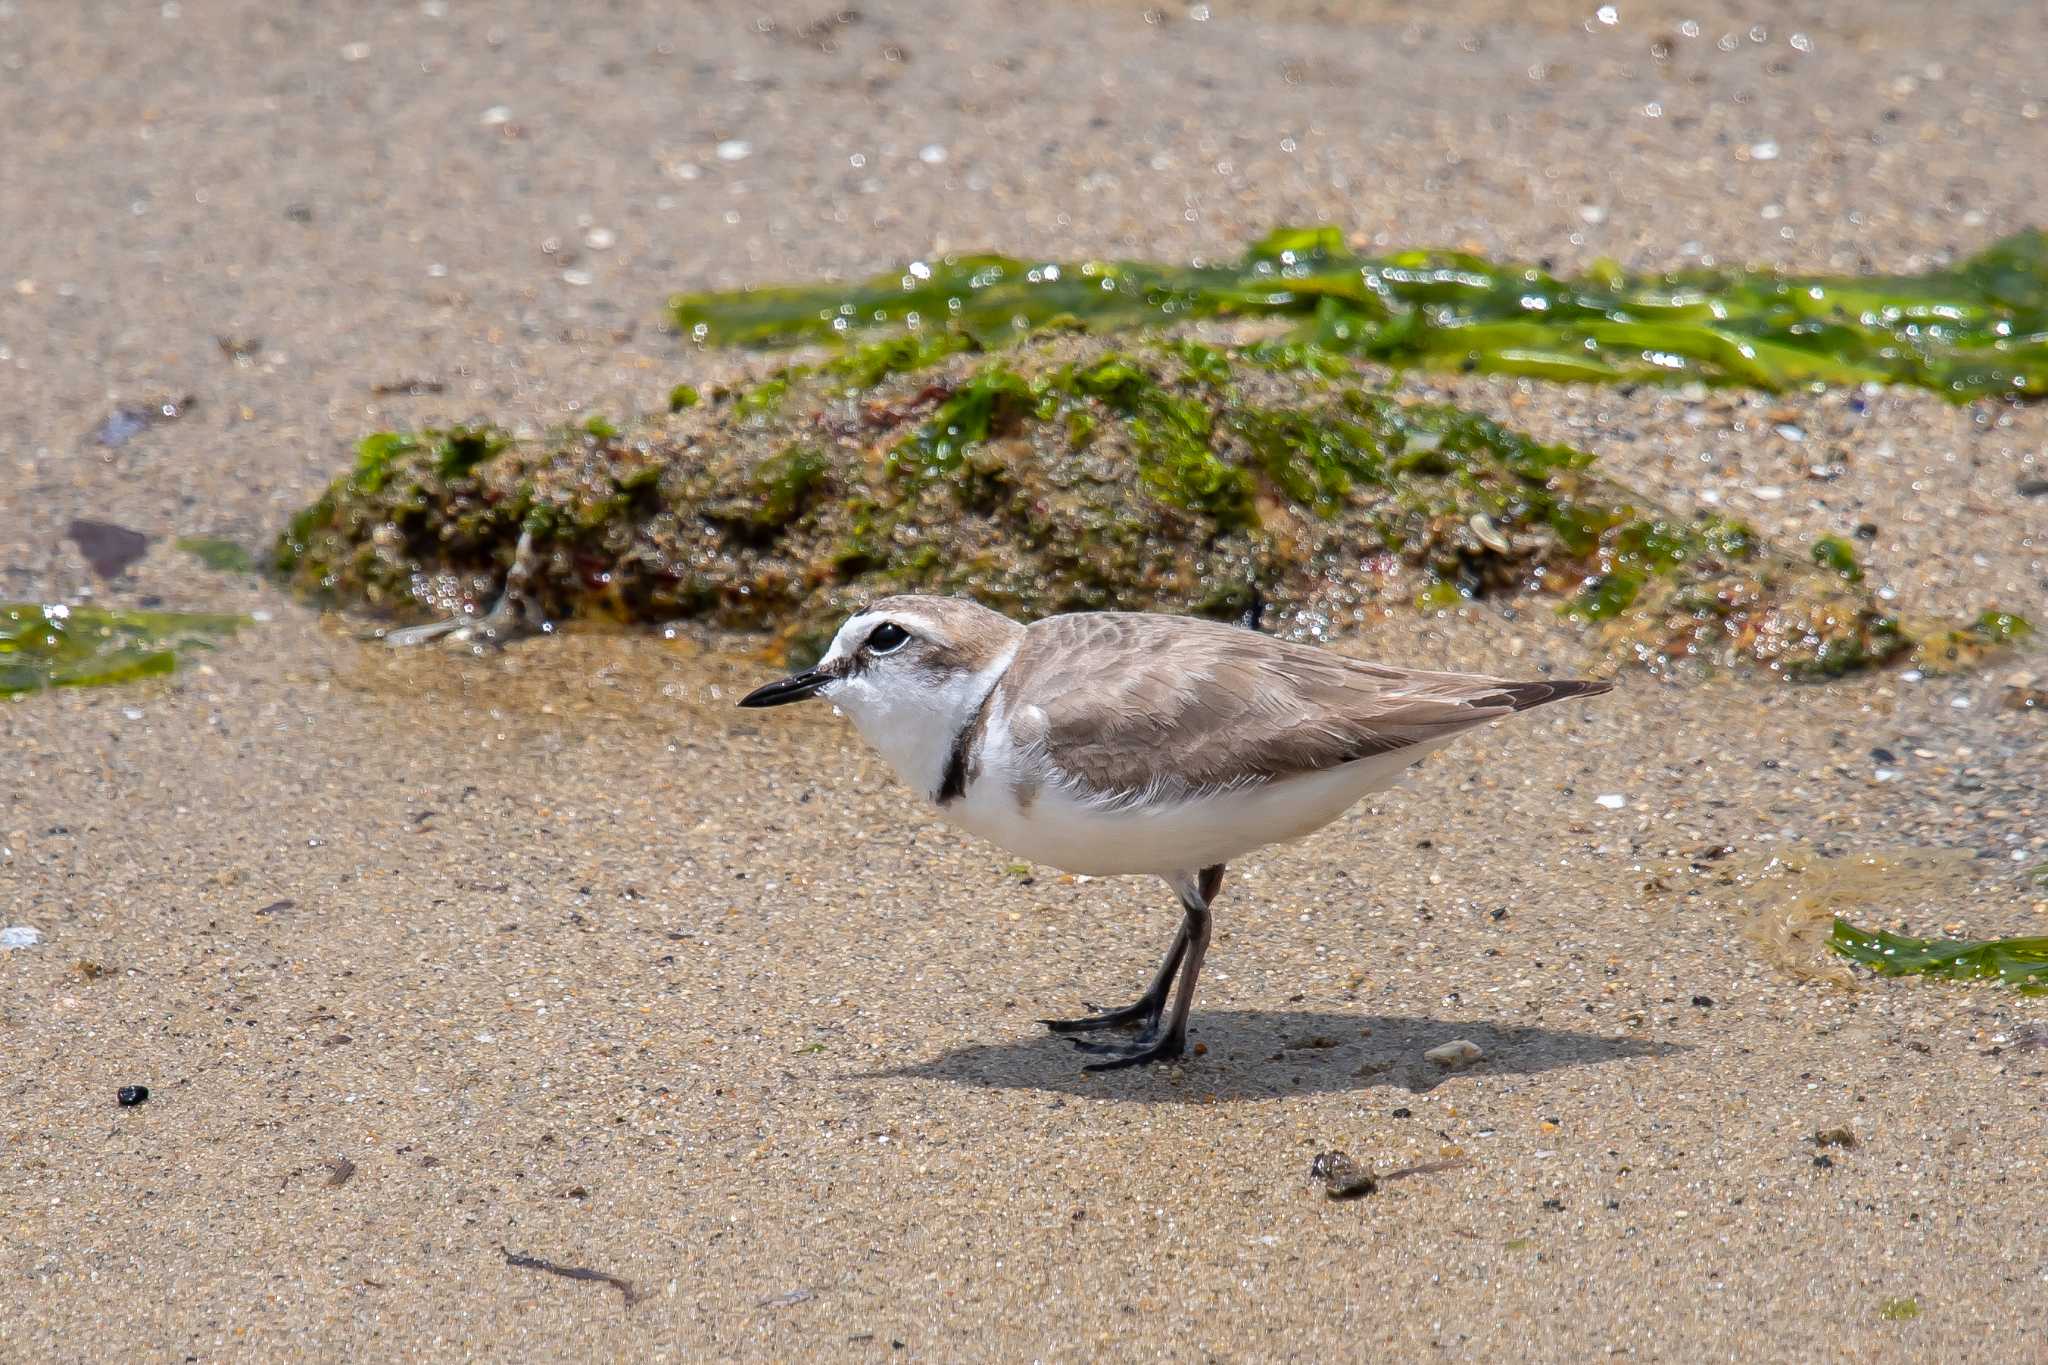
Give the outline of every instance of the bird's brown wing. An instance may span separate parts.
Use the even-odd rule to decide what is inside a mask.
[[[1017,740],[1039,746],[1057,770],[1090,791],[1107,795],[1223,789],[1321,771],[1360,759],[1430,743],[1543,701],[1607,690],[1606,683],[1512,683],[1495,677],[1391,668],[1212,622],[1145,614],[1091,613],[1052,617],[1033,624],[1002,683]]]

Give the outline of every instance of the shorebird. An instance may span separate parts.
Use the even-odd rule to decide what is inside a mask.
[[[953,824],[1034,862],[1086,875],[1156,874],[1179,898],[1183,919],[1163,963],[1142,995],[1126,1006],[1044,1023],[1058,1034],[1082,1035],[1137,1026],[1131,1041],[1073,1040],[1106,1070],[1181,1057],[1191,1009],[1226,863],[1254,849],[1307,836],[1465,731],[1544,703],[1609,691],[1608,681],[1511,681],[1490,676],[1388,667],[1214,621],[1156,614],[1111,612],[1056,615],[1026,626],[965,599],[909,595],[881,599],[846,620],[817,666],[752,690],[738,705],[761,708],[821,697],[841,710],[903,780]]]

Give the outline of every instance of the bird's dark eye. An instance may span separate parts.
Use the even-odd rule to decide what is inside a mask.
[[[909,632],[893,622],[883,622],[871,631],[865,642],[865,648],[876,655],[890,653],[903,646],[911,638]]]

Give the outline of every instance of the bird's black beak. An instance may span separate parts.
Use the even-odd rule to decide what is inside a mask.
[[[817,670],[809,670],[764,685],[749,693],[738,702],[738,706],[745,708],[760,708],[787,704],[810,698],[835,679],[835,675]]]

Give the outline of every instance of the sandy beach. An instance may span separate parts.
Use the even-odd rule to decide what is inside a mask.
[[[0,922],[40,936],[0,957],[0,1358],[96,1359],[2039,1360],[2048,1301],[2048,998],[1943,982],[1810,979],[1826,955],[1744,932],[1793,904],[1923,934],[2048,934],[2048,715],[2009,707],[2015,679],[2048,687],[2042,642],[1960,678],[1877,673],[1822,686],[1648,677],[1468,738],[1310,840],[1232,866],[1184,1065],[1098,1076],[1035,1022],[1141,985],[1175,923],[1164,886],[1031,869],[940,824],[829,712],[734,710],[782,661],[730,636],[572,632],[481,657],[386,649],[252,576],[214,573],[171,545],[181,535],[265,545],[372,430],[487,418],[527,428],[657,407],[671,386],[760,371],[763,358],[695,350],[662,323],[669,292],[865,274],[935,249],[1213,259],[1280,223],[1340,222],[1374,245],[1440,244],[1553,263],[1919,270],[2048,220],[2048,11],[2022,4],[1705,6],[1454,3],[1423,18],[1390,3],[729,6],[392,5],[0,3],[0,598],[254,613],[256,624],[165,680],[0,702]],[[1421,375],[1400,382],[1575,445],[1673,507],[1725,506],[1790,544],[1871,526],[1858,551],[1900,601],[1955,619],[1994,603],[2048,619],[2048,441],[2048,407],[1952,406],[1922,391],[1693,395]],[[1398,616],[1341,648],[1405,664],[1527,674],[1614,669],[1547,608],[1486,601],[1449,616]],[[65,535],[84,516],[153,538],[132,571],[103,580]],[[1341,1203],[1308,1176],[1327,1149],[1401,1178]],[[108,445],[91,435],[115,408],[191,398],[185,414]],[[1485,1055],[1461,1071],[1422,1056],[1459,1038]]]

